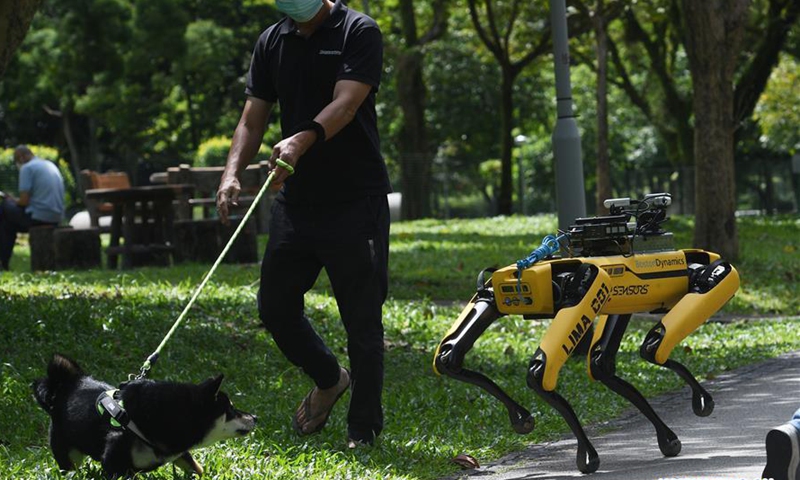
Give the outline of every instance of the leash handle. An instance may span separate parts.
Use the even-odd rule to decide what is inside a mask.
[[[135,379],[141,379],[145,377],[151,368],[156,362],[162,349],[180,325],[202,291],[228,252],[247,222],[266,191],[273,182],[275,175],[275,169],[269,175],[263,186],[261,187],[247,211],[226,245],[198,287],[194,292],[188,303],[156,349],[145,361]],[[291,176],[294,172],[293,166],[280,159],[275,160],[278,167],[284,168]]]

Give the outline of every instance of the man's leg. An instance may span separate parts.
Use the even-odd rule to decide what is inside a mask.
[[[0,207],[0,269],[9,270],[10,261],[18,232],[27,232],[30,226],[32,221],[29,215],[11,199],[4,198]]]
[[[377,196],[341,206],[341,212],[331,215],[338,223],[331,226],[332,231],[318,247],[330,279],[344,325],[347,331],[352,383],[351,400],[348,416],[348,435],[353,440],[371,444],[383,428],[383,417],[381,400],[383,383],[384,357],[382,306],[387,294],[388,280],[388,255],[389,215],[388,204],[385,196]]]
[[[272,210],[269,240],[261,267],[260,289],[258,294],[259,316],[266,328],[272,335],[277,346],[291,363],[302,368],[320,389],[333,387],[339,379],[339,366],[335,357],[312,327],[304,313],[304,295],[314,284],[322,266],[298,232],[303,227],[294,224],[301,220],[287,213],[285,205],[275,201]]]

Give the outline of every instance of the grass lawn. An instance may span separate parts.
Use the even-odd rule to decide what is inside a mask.
[[[390,298],[385,307],[386,345],[385,430],[375,448],[352,452],[345,449],[345,401],[337,405],[325,431],[310,438],[297,438],[290,426],[291,414],[312,384],[283,358],[257,320],[255,301],[258,273],[256,265],[222,265],[164,352],[149,378],[198,382],[220,371],[227,376],[223,387],[241,409],[257,414],[260,422],[252,436],[196,451],[210,478],[233,479],[269,478],[280,479],[433,479],[459,470],[449,459],[464,452],[484,463],[529,444],[563,435],[569,429],[554,410],[538,400],[525,385],[525,367],[548,323],[506,316],[484,335],[467,361],[489,375],[535,413],[537,426],[533,433],[520,437],[510,429],[503,406],[477,388],[435,376],[430,368],[434,348],[473,291],[478,270],[488,266],[509,264],[527,255],[547,233],[555,231],[554,216],[470,220],[401,222],[392,226]],[[42,375],[50,355],[57,350],[76,359],[90,374],[114,384],[125,380],[161,341],[210,266],[184,265],[168,269],[144,268],[123,272],[100,270],[85,272],[30,273],[28,252],[18,247],[12,267],[16,272],[0,274],[0,479],[62,478],[47,446],[47,415],[33,402],[28,384]],[[735,263],[742,277],[742,290],[724,309],[725,317],[767,317],[758,321],[710,322],[700,327],[672,356],[687,365],[700,379],[800,348],[800,309],[797,274],[800,269],[800,222],[795,218],[761,219],[740,219],[741,258]],[[584,423],[597,423],[619,414],[628,404],[605,388],[586,379],[584,361],[567,362],[557,389],[570,400]],[[618,372],[649,396],[682,387],[676,375],[640,361],[637,347],[653,321],[642,318],[633,320],[618,357]],[[307,310],[321,335],[346,364],[345,335],[324,276],[307,299]],[[691,218],[677,217],[669,225],[681,246],[691,245]],[[77,480],[101,478],[98,463],[88,462],[69,478]],[[677,433],[703,420],[693,418],[687,392],[685,425],[671,425]],[[181,478],[167,466],[142,478],[162,479]]]

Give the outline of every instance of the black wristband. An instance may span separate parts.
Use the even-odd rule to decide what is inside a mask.
[[[325,142],[326,138],[324,127],[319,123],[313,120],[308,120],[310,121],[303,122],[295,128],[295,133],[298,133],[302,131],[313,130],[316,134],[316,139],[314,145]]]

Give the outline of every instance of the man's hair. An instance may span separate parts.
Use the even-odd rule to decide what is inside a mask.
[[[17,146],[14,150],[14,158],[21,157],[26,157],[33,156],[33,153],[27,145],[22,144]]]
[[[30,148],[29,149],[27,145],[17,145],[17,148],[14,149],[14,153],[21,153],[33,155],[33,153]]]

